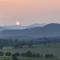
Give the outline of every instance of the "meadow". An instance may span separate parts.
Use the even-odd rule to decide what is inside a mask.
[[[59,58],[39,58],[27,57],[19,57],[18,60],[60,60]],[[0,57],[0,60],[12,60],[12,57]]]
[[[25,46],[26,47],[21,48],[17,48],[17,49],[10,47],[5,47],[2,49],[0,49],[0,51],[5,52],[3,53],[10,52],[13,54],[17,52],[21,54],[22,53],[26,53],[24,52],[31,51],[33,53],[38,53],[42,56],[44,57],[23,57],[19,56],[18,59],[19,60],[60,60],[60,43],[51,43],[46,45],[42,44],[38,45],[34,45],[30,48]],[[8,60],[12,60],[12,56],[0,56],[0,60],[5,60],[3,59]],[[52,58],[45,58],[46,53],[47,54],[53,54],[55,56]]]
[[[60,60],[60,59],[56,58],[28,58],[24,57],[26,58],[21,58],[18,60]]]

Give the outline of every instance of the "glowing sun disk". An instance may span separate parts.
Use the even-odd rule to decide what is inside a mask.
[[[20,24],[19,20],[18,22],[17,20],[16,25],[19,26]]]

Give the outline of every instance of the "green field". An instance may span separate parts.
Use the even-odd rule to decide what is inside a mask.
[[[21,58],[18,60],[60,60],[60,59],[54,58]]]
[[[21,49],[16,49],[8,50],[10,49],[5,50],[5,49],[1,51],[6,52],[11,52],[12,54],[16,52],[23,53],[27,52],[25,51],[30,51],[34,53],[39,53],[43,55],[48,54],[54,54],[52,55],[60,57],[60,48],[19,48]]]
[[[25,57],[19,57],[18,60],[60,60],[60,59],[56,58],[35,58],[31,57],[33,58]],[[0,57],[0,60],[12,60],[12,58],[4,57],[5,58]]]
[[[55,43],[57,44],[50,43],[52,44],[45,45],[41,44],[43,45],[39,44],[41,45],[34,45],[34,47],[30,48],[18,48],[16,49],[12,48],[14,49],[5,48],[0,51],[7,52],[11,52],[12,54],[16,52],[23,53],[25,53],[27,51],[31,51],[33,53],[40,53],[42,55],[49,54],[53,54],[55,56],[60,57],[60,43]]]
[[[57,44],[53,43],[55,44],[51,43],[47,45],[39,44],[41,45],[34,45],[34,47],[29,48],[27,47],[14,49],[16,48],[13,48],[9,47],[11,48],[8,47],[7,49],[7,47],[2,49],[2,51],[0,48],[0,51],[5,52],[3,53],[10,52],[13,54],[17,52],[21,54],[22,53],[26,53],[24,52],[31,51],[33,53],[39,53],[44,56],[42,57],[44,58],[40,57],[30,57],[32,58],[26,57],[20,57],[22,56],[18,57],[18,60],[60,60],[60,43],[55,43]],[[43,57],[47,54],[53,54],[54,56],[54,58],[47,58]],[[12,60],[12,57],[0,57],[0,60],[4,60],[4,58],[8,58],[7,59],[9,58],[9,60]]]

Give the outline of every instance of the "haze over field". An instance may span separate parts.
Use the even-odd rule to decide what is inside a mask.
[[[16,23],[16,21],[20,21],[21,23],[21,25],[30,25],[36,23],[40,23],[40,24],[44,23],[42,24],[47,23],[60,23],[60,0],[0,0],[0,25],[15,25]]]

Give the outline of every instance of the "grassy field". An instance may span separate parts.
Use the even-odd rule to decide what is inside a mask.
[[[60,43],[55,43],[57,44],[50,43],[52,44],[47,45],[49,46],[45,45],[35,45],[34,47],[30,48],[23,48],[11,49],[5,48],[7,49],[2,49],[3,52],[7,52],[16,53],[14,52],[25,53],[26,51],[30,51],[34,53],[40,53],[42,55],[49,54],[53,54],[55,56],[60,57]]]
[[[39,58],[37,57],[38,58],[33,57],[35,58],[31,57],[33,58],[25,57],[19,57],[18,60],[60,60],[60,59],[56,58]],[[0,57],[0,60],[12,60],[12,58],[5,57],[1,58],[3,57]]]
[[[40,53],[40,54],[45,56],[45,54],[54,54],[52,55],[60,57],[60,48],[22,48],[18,49],[10,50],[12,53],[17,52],[22,53],[26,53],[24,52],[30,51],[34,53]],[[4,49],[4,51],[5,51],[5,50]]]
[[[5,50],[5,49],[1,51],[6,52],[7,52],[16,53],[14,52],[24,53],[28,51],[30,51],[34,53],[39,53],[43,55],[48,54],[52,54],[56,56],[59,56],[60,58],[60,48],[19,48],[21,49],[16,49],[8,50],[10,49]]]
[[[60,60],[60,59],[57,59],[60,58],[60,43],[55,43],[57,44],[53,43],[55,44],[52,43],[51,44],[45,45],[42,44],[38,45],[34,45],[34,47],[30,48],[25,47],[27,48],[18,48],[16,49],[12,48],[14,49],[9,48],[11,49],[7,48],[5,50],[5,48],[1,50],[0,51],[3,51],[4,53],[7,52],[11,52],[13,55],[15,52],[24,53],[28,51],[30,51],[34,53],[41,53],[39,54],[43,55],[43,57],[46,55],[44,54],[52,54],[57,57],[58,58],[41,58],[42,57],[38,58],[32,58],[22,57],[24,58],[20,57],[19,56],[18,60]],[[5,60],[1,58],[3,57],[0,57],[0,60],[3,60]],[[12,60],[12,58],[9,59]]]
[[[60,60],[60,59],[54,58],[20,58],[17,60]]]
[[[12,57],[10,56],[11,57],[7,56],[0,56],[0,60],[12,60]]]

